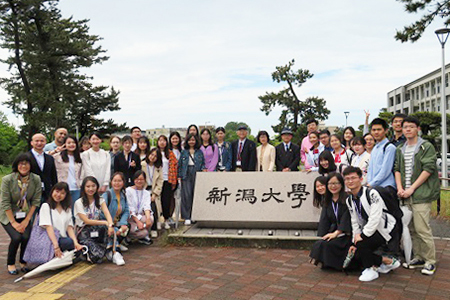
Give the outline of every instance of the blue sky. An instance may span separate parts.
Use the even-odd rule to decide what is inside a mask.
[[[324,98],[331,113],[326,123],[330,125],[345,125],[344,111],[350,111],[348,123],[356,127],[364,122],[364,109],[369,109],[373,117],[386,105],[386,93],[440,67],[441,51],[433,30],[442,26],[441,20],[435,21],[419,42],[403,44],[394,40],[395,30],[413,21],[417,17],[405,13],[401,3],[393,0],[349,1],[308,1],[304,0],[254,1],[201,1],[95,0],[60,0],[60,8],[64,16],[72,16],[76,19],[90,18],[91,33],[103,37],[101,44],[111,58],[103,64],[87,70],[97,84],[112,85],[121,91],[119,112],[105,113],[104,117],[145,128],[186,126],[190,123],[224,125],[229,121],[246,121],[254,131],[261,129],[271,130],[271,125],[277,124],[280,109],[275,109],[268,117],[260,111],[259,95],[278,90],[284,86],[272,82],[271,75],[276,66],[287,64],[291,59],[295,59],[297,68],[308,69],[316,75],[296,91],[301,100],[312,95]],[[2,107],[13,124],[21,123],[6,107]],[[0,70],[0,76],[7,76],[5,64]],[[0,100],[8,96],[1,89]]]

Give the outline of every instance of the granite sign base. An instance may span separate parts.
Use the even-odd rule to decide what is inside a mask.
[[[292,172],[197,172],[192,215],[192,219],[196,221],[199,227],[224,228],[248,228],[317,229],[320,213],[320,209],[313,207],[313,183],[318,173]]]

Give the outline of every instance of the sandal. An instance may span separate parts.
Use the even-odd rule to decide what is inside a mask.
[[[11,275],[18,275],[18,270],[17,269],[11,270],[7,269],[8,273]]]

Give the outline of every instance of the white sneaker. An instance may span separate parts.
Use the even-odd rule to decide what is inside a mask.
[[[158,232],[154,230],[152,230],[151,233],[151,238],[157,238],[158,236]]]
[[[367,282],[372,281],[378,278],[379,277],[379,273],[372,267],[371,268],[367,268],[364,270],[359,278],[360,281]]]
[[[191,220],[187,219],[186,219],[184,223],[186,225],[191,225]]]
[[[171,228],[169,222],[170,221],[165,221],[164,225],[164,229],[169,230]]]
[[[129,250],[128,247],[124,246],[126,245],[121,244],[120,243],[119,248],[122,252],[125,252]]]
[[[125,265],[125,262],[122,255],[118,252],[116,252],[113,256],[112,260],[114,264],[117,264],[115,265],[119,266]]]
[[[391,259],[393,260],[391,264],[387,265],[383,263],[380,266],[377,271],[380,273],[385,274],[386,274],[393,270],[399,268],[401,264],[400,263],[397,259],[393,258]]]
[[[161,230],[162,228],[161,222],[157,222],[157,230]]]

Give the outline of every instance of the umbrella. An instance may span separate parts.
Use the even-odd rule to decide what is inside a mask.
[[[408,226],[412,218],[412,213],[410,209],[406,206],[401,206],[402,212],[403,212],[402,223],[403,227],[402,238],[402,246],[404,251],[405,259],[406,263],[409,264],[411,259],[412,253],[412,241],[410,233],[409,228]]]
[[[14,282],[18,282],[26,278],[28,278],[39,274],[43,272],[51,270],[55,270],[69,266],[73,264],[73,261],[75,257],[75,254],[76,250],[73,250],[69,251],[64,251],[62,257],[56,257],[51,260],[50,261],[39,266],[35,268],[21,277],[15,280]],[[84,248],[83,254],[86,254],[88,250],[86,246],[83,246]]]

